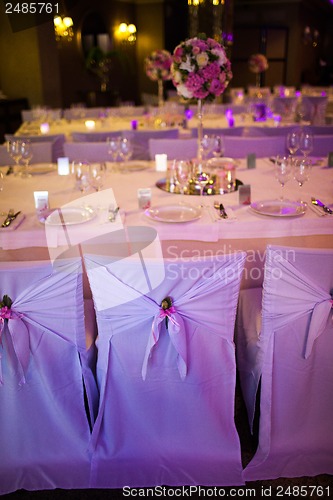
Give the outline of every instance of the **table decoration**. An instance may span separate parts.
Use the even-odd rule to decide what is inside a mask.
[[[145,60],[145,67],[146,75],[153,81],[158,81],[158,103],[159,107],[162,107],[164,103],[163,92],[163,82],[171,79],[171,74],[170,69],[172,62],[172,57],[170,52],[166,50],[163,49],[152,52]]]
[[[185,40],[175,48],[173,55],[173,62],[171,66],[172,79],[179,95],[186,100],[196,99],[198,104],[198,159],[202,161],[202,151],[201,144],[203,133],[203,103],[212,101],[223,93],[227,87],[232,77],[231,64],[222,45],[213,39],[206,36],[206,34],[199,34],[197,37]]]
[[[267,70],[269,66],[268,63],[266,56],[262,54],[258,53],[259,54],[254,54],[250,56],[248,63],[250,72],[255,73],[256,75],[256,85],[259,89],[260,87],[260,77],[261,73]]]

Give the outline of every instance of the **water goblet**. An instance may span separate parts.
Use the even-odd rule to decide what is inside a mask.
[[[176,176],[177,183],[179,184],[181,194],[184,195],[187,187],[188,187],[189,180],[191,175],[192,169],[191,165],[189,161],[181,160],[174,160],[173,168],[175,172]]]
[[[121,138],[120,143],[120,149],[119,151],[120,157],[122,161],[126,161],[130,160],[133,154],[133,147],[131,141],[127,138],[123,137],[125,138]]]
[[[293,159],[300,146],[300,134],[298,130],[294,130],[287,134],[287,147],[289,151],[292,158]]]
[[[300,144],[299,148],[302,153],[303,153],[304,157],[306,157],[312,152],[313,148],[313,136],[312,132],[305,130],[301,132],[300,137]]]
[[[91,167],[89,162],[82,160],[74,160],[72,163],[72,170],[74,174],[77,188],[83,193],[89,189],[90,185],[90,175]]]
[[[205,159],[209,159],[212,154],[212,152],[214,148],[214,140],[213,136],[205,134],[202,139],[200,147],[201,145],[202,157]]]
[[[195,183],[199,185],[200,191],[200,196],[202,196],[204,191],[205,186],[207,185],[210,179],[209,173],[204,170],[204,165],[202,161],[196,161],[195,163],[194,161],[193,175],[193,179]]]
[[[23,178],[29,178],[32,176],[31,175],[29,171],[29,163],[33,156],[33,152],[32,150],[31,143],[28,141],[22,141],[21,144],[21,155],[20,160],[23,164],[24,165],[22,170],[20,171],[19,175]]]
[[[295,161],[293,168],[293,174],[294,178],[298,183],[301,189],[303,185],[309,178],[312,166],[312,162],[307,158],[306,157]],[[304,201],[300,200],[300,201],[303,205],[307,205],[308,204]]]
[[[275,176],[281,186],[281,193],[280,200],[282,201],[284,200],[283,193],[284,187],[287,181],[291,178],[292,170],[292,161],[290,157],[284,156],[278,156],[276,157],[275,168]]]
[[[89,182],[92,188],[96,191],[100,191],[104,184],[105,178],[105,166],[102,162],[101,164],[92,164],[90,167],[90,175]]]
[[[216,135],[214,136],[213,137],[213,144],[212,151],[213,157],[217,158],[222,157],[224,156],[225,148],[224,139],[222,136]]]
[[[13,160],[15,161],[16,166],[19,166],[19,162],[21,158],[21,140],[14,140],[16,139],[7,141],[7,149],[8,153]]]

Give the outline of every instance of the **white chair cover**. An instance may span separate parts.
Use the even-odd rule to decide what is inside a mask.
[[[33,155],[30,164],[32,165],[36,163],[52,163],[52,142],[42,142],[40,143],[32,143],[31,147]],[[8,153],[6,145],[0,145],[0,166],[15,165],[15,161],[12,159]]]
[[[292,477],[310,476],[333,473],[333,436],[332,431],[333,401],[332,397],[333,373],[332,357],[333,353],[332,293],[333,285],[333,250],[307,250],[278,247],[267,247],[262,305],[262,322],[261,331],[255,342],[255,325],[249,326],[252,320],[256,320],[256,314],[248,317],[247,331],[237,330],[237,346],[241,351],[237,358],[243,388],[250,411],[254,409],[255,392],[261,376],[259,435],[259,444],[256,454],[243,472],[246,481]],[[239,311],[242,318],[241,324],[246,324],[246,314],[252,306],[248,303],[244,311]],[[256,293],[254,304],[259,301]],[[246,339],[241,337],[249,333]]]
[[[284,136],[264,137],[239,137],[226,135],[224,139],[225,147],[225,157],[242,158],[247,155],[255,153],[257,157],[268,157],[272,155],[281,155],[286,154],[286,141]]]
[[[63,111],[63,115],[65,119],[70,120],[74,119],[97,118],[101,117],[106,115],[106,109],[103,107],[96,107],[88,108],[84,106],[74,107],[76,106],[69,108],[68,108]]]
[[[137,160],[150,160],[149,149],[149,139],[173,138],[174,139],[178,138],[178,129],[174,129],[145,131],[141,130],[133,131],[125,131],[122,133],[123,137],[126,137],[131,140],[133,147],[133,154],[132,159]]]
[[[283,120],[287,120],[292,121],[294,120],[295,116],[296,107],[298,98],[295,96],[286,97],[278,96],[274,96],[272,99],[271,106],[273,113],[279,114]]]
[[[312,96],[306,95],[302,95],[301,107],[302,109],[302,120],[309,122],[314,125],[324,125],[325,121],[326,111],[328,103],[328,96],[317,96],[319,95]]]
[[[111,157],[109,153],[109,146],[107,142],[66,142],[64,145],[64,155],[69,158],[69,161],[80,160],[84,160],[90,162],[101,162],[110,161]]]
[[[224,135],[240,136],[244,135],[246,128],[247,127],[240,126],[236,127],[225,128],[221,127],[204,127],[203,132],[204,134],[211,135],[219,135],[226,136]],[[193,137],[198,137],[198,129],[194,127],[191,131],[192,138]]]
[[[9,296],[13,302],[9,312],[1,308],[0,327],[1,332],[0,407],[0,494],[23,488],[29,490],[87,488],[89,484],[90,460],[88,451],[91,433],[88,418],[85,408],[84,383],[87,387],[88,400],[96,392],[92,375],[86,363],[86,346],[82,286],[81,259],[68,259],[57,262],[54,267],[47,262],[0,263],[0,294]]]
[[[310,155],[319,156],[326,156],[331,152],[333,152],[333,134],[329,135],[315,135],[313,139],[313,150]]]
[[[184,485],[243,485],[239,439],[234,420],[235,374],[235,356],[233,339],[234,323],[241,274],[245,259],[244,252],[212,259],[191,261],[187,260],[151,262],[148,267],[155,266],[157,275],[165,271],[165,278],[155,287],[150,287],[142,263],[128,259],[114,262],[105,256],[84,255],[96,310],[98,327],[98,350],[97,375],[100,392],[99,412],[93,432],[91,488],[116,488],[125,486]],[[171,297],[172,307],[166,311],[160,306],[166,297]]]
[[[167,155],[168,159],[172,160],[176,159],[180,159],[191,160],[197,156],[198,148],[198,143],[197,139],[149,139],[149,154],[151,160],[155,160],[155,155],[163,153]]]
[[[120,136],[122,135],[122,131],[106,131],[104,132],[72,132],[71,135],[73,141],[76,142],[103,142],[107,141],[108,138]]]

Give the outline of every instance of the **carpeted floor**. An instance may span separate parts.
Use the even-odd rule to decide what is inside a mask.
[[[281,478],[274,480],[268,480],[252,482],[248,482],[245,486],[232,488],[226,487],[217,488],[185,487],[181,496],[179,488],[166,487],[165,490],[142,489],[126,494],[121,490],[92,489],[88,490],[59,490],[37,491],[33,492],[22,490],[6,495],[0,496],[1,500],[103,500],[112,500],[124,498],[149,498],[186,497],[194,499],[203,498],[219,498],[223,497],[244,498],[282,498],[286,499],[307,498],[314,500],[322,500],[333,498],[333,475],[321,475],[313,477],[291,478]],[[242,459],[244,467],[248,464],[254,454],[257,444],[256,436],[251,436],[247,420],[245,406],[237,385],[236,405],[235,410],[236,423],[242,447]]]

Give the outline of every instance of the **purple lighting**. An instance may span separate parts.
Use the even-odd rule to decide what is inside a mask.
[[[184,113],[187,120],[190,120],[193,116],[193,111],[189,109],[186,109]]]

